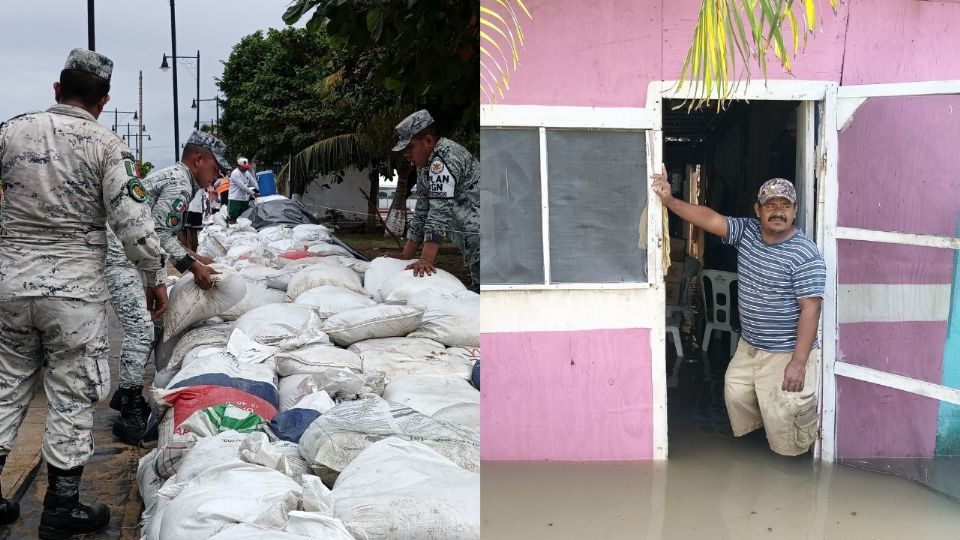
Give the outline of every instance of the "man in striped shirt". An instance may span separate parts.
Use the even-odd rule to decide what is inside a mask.
[[[795,188],[789,181],[777,177],[762,184],[755,207],[757,218],[725,217],[706,207],[689,204],[673,197],[664,173],[653,176],[653,189],[667,207],[683,219],[717,236],[738,250],[738,296],[742,334],[737,350],[726,371],[724,394],[733,433],[737,438],[764,426],[771,450],[783,455],[793,456],[805,453],[816,439],[818,418],[816,396],[818,380],[817,366],[809,360],[817,343],[817,332],[826,274],[823,260],[815,244],[793,225],[797,212]]]

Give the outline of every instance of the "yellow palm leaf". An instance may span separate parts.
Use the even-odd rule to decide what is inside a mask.
[[[509,90],[509,69],[517,70],[519,63],[519,50],[524,44],[524,36],[517,13],[519,10],[532,20],[532,16],[522,0],[481,0],[480,13],[480,22],[483,27],[490,29],[490,33],[485,30],[480,31],[481,42],[491,47],[481,46],[481,91],[488,101],[495,102],[504,97],[504,90]],[[499,52],[499,59],[494,55],[492,51]],[[485,83],[489,88],[484,88]]]

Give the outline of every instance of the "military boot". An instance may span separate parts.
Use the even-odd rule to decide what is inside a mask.
[[[130,388],[120,388],[117,392],[120,403],[120,418],[115,421],[112,430],[113,434],[124,443],[135,446],[139,446],[146,428],[146,421],[149,414],[149,408],[142,395],[142,386]]]
[[[11,501],[0,496],[0,525],[6,525],[18,519],[20,512],[19,502],[15,501]],[[0,471],[5,464],[6,456],[0,456]]]
[[[79,488],[83,467],[66,470],[60,469],[48,464],[48,487],[44,498],[39,530],[39,538],[46,540],[66,539],[75,535],[93,532],[102,529],[110,522],[110,510],[102,504],[97,503],[87,506],[79,503]]]

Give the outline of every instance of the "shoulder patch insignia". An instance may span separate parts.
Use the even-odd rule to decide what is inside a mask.
[[[131,178],[128,180],[127,187],[128,193],[133,200],[141,203],[145,201],[147,193],[144,187],[138,178]]]
[[[141,171],[137,163],[133,161],[129,160],[125,160],[125,164],[126,170],[128,176],[138,178],[142,178]]]
[[[171,207],[173,211],[181,215],[183,215],[186,209],[186,206],[182,200],[178,198],[171,203]]]
[[[429,198],[434,199],[447,199],[455,197],[456,180],[441,157],[436,157],[431,163],[429,169]]]
[[[176,229],[180,225],[181,221],[181,217],[178,213],[174,212],[167,213],[167,225],[172,229]]]

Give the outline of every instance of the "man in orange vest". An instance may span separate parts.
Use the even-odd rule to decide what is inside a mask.
[[[222,206],[228,206],[228,196],[230,184],[230,179],[229,175],[224,175],[213,184],[214,190],[220,200]]]

